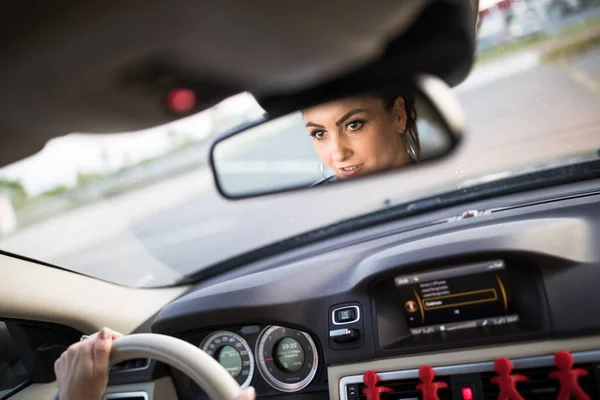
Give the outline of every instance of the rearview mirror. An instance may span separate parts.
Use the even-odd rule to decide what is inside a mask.
[[[267,114],[258,122],[220,138],[212,145],[210,159],[218,189],[226,198],[242,198],[302,188],[313,188],[363,178],[374,174],[414,167],[440,158],[451,152],[459,142],[464,126],[462,111],[449,87],[442,80],[429,76],[421,76],[413,82],[398,84],[384,90],[378,89],[349,93],[314,104],[284,115],[271,116]]]

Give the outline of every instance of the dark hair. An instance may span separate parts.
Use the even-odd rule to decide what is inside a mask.
[[[418,116],[415,101],[415,97],[411,95],[395,95],[391,96],[378,96],[383,100],[385,109],[389,112],[391,112],[398,97],[400,97],[404,100],[404,104],[407,121],[406,122],[406,128],[404,134],[406,134],[408,139],[414,144],[417,155],[418,156],[420,152],[420,142],[416,123]]]

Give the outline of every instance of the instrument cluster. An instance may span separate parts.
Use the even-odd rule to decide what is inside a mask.
[[[198,345],[201,349],[214,358],[234,377],[242,388],[251,385],[257,374],[271,387],[282,392],[296,392],[306,387],[313,381],[319,366],[319,356],[316,344],[309,334],[301,331],[284,327],[271,325],[266,327],[248,326],[239,329],[214,331],[203,337]]]

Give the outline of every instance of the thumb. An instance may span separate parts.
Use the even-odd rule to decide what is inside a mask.
[[[93,348],[94,365],[94,369],[96,374],[101,374],[108,373],[110,354],[112,346],[112,338],[110,332],[104,327],[99,333],[99,334],[94,341]]]
[[[242,391],[236,400],[255,400],[256,396],[256,394],[255,389],[251,386]]]

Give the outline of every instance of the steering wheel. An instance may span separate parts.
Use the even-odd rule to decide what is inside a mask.
[[[177,369],[191,379],[213,400],[235,400],[241,392],[241,388],[233,377],[214,359],[196,346],[182,340],[169,336],[157,334],[133,334],[116,339],[113,343],[110,358],[110,366],[127,360],[139,358],[149,358],[157,360]],[[57,390],[51,400],[59,400]]]

